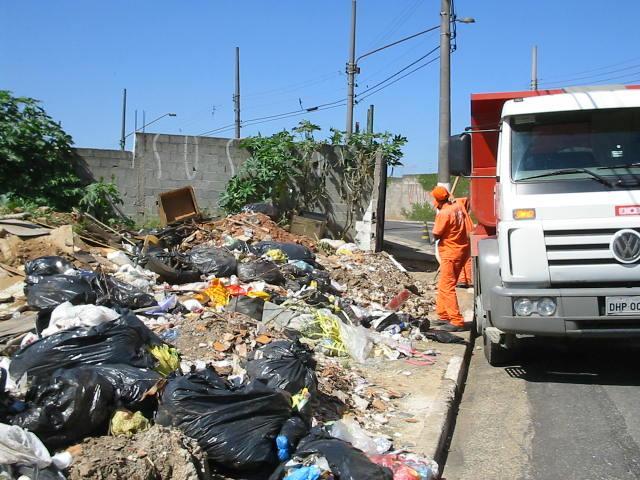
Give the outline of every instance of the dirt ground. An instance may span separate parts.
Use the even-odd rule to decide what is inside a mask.
[[[178,480],[200,480],[209,478],[208,468],[205,461],[205,455],[194,440],[188,438],[177,429],[167,428],[156,425],[146,431],[135,434],[132,438],[121,436],[117,437],[109,436],[90,438],[71,448],[82,451],[81,455],[74,455],[74,462],[71,467],[67,479],[72,480],[104,480],[111,479],[144,480],[169,479]]]

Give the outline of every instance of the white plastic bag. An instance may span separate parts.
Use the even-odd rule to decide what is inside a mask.
[[[145,269],[140,266],[134,266],[130,264],[123,264],[113,276],[121,281],[134,286],[147,293],[151,293],[152,292],[157,280],[157,274]]]
[[[42,337],[46,337],[58,332],[64,330],[80,326],[94,326],[114,320],[121,316],[116,311],[106,307],[91,305],[81,305],[75,306],[68,302],[64,302],[56,307],[52,313],[48,327],[42,331]]]
[[[18,464],[28,466],[36,466],[39,468],[46,468],[51,464],[52,458],[48,450],[36,435],[23,429],[18,426],[11,426],[0,422],[0,464],[5,465],[9,465]]]
[[[124,253],[120,251],[115,251],[107,254],[107,259],[113,263],[119,266],[128,265],[132,265],[132,263],[128,256]]]
[[[343,419],[334,423],[331,428],[330,434],[334,437],[345,441],[369,455],[382,454],[389,450],[392,443],[382,437],[374,439],[360,426],[356,420],[351,417],[344,417]]]
[[[351,357],[360,363],[364,363],[368,357],[373,347],[373,344],[369,335],[370,331],[361,326],[353,326],[340,322],[340,333],[341,339]]]

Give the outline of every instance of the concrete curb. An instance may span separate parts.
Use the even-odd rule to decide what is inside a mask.
[[[424,427],[423,431],[424,445],[422,451],[426,457],[434,459],[442,470],[447,457],[450,440],[467,375],[471,357],[474,347],[475,337],[471,334],[463,356],[452,357],[443,376],[443,382],[430,412],[424,420]]]

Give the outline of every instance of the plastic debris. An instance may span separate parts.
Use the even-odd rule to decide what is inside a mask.
[[[139,411],[134,413],[124,409],[120,409],[116,411],[111,419],[109,430],[112,435],[116,436],[120,435],[131,436],[136,433],[146,430],[151,427],[148,419]]]

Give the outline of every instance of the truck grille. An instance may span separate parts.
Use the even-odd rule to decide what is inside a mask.
[[[621,265],[613,257],[609,247],[612,237],[620,229],[590,229],[588,230],[546,230],[544,234],[547,256],[549,266],[574,265]],[[640,232],[640,228],[635,230]]]

